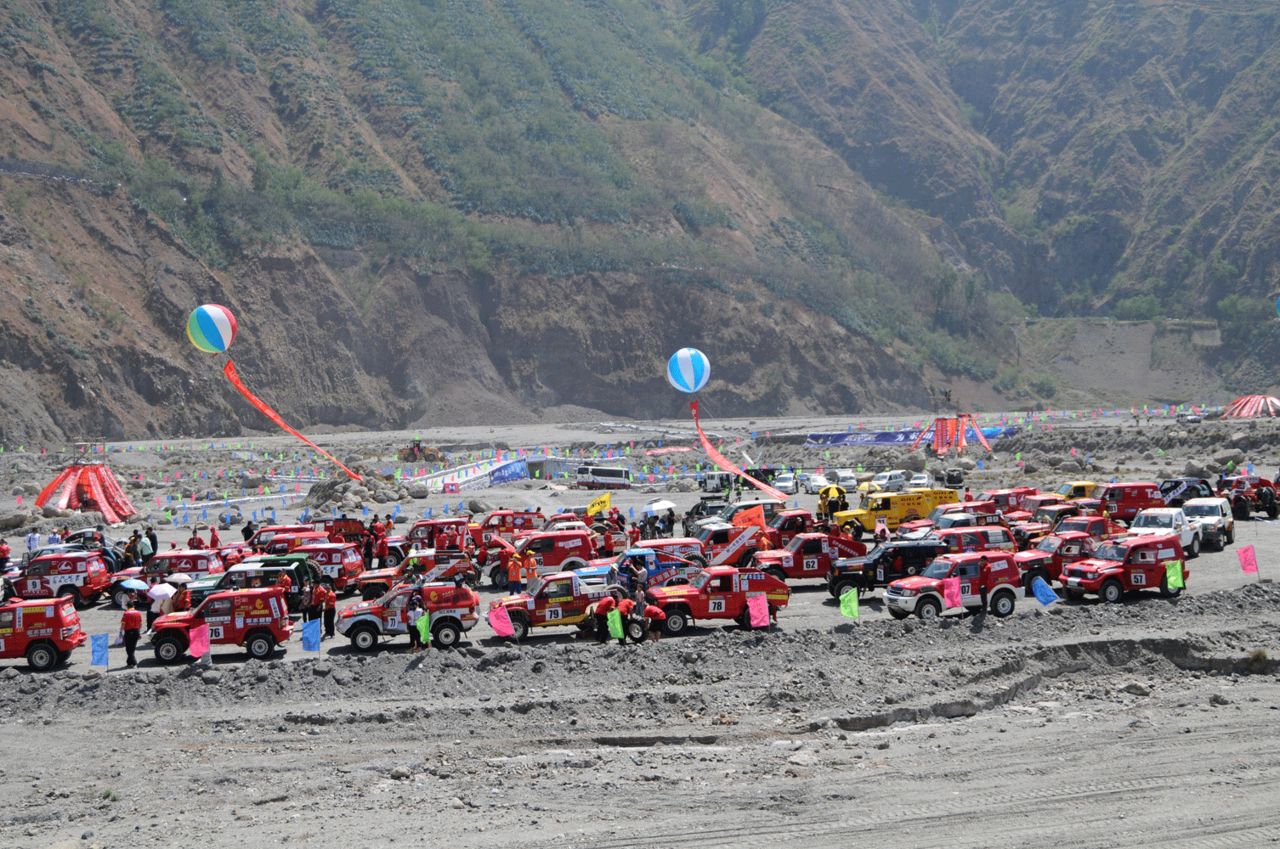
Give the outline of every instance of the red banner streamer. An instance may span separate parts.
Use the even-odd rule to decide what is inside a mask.
[[[250,391],[242,382],[234,366],[233,362],[228,359],[223,372],[234,387],[259,411],[282,429],[294,436],[331,461],[344,471],[353,480],[362,481],[361,477],[347,468],[344,464],[289,425],[269,406]]]
[[[698,401],[692,401],[690,405],[696,430],[703,448],[708,457],[717,467],[738,477],[748,482],[759,490],[780,501],[785,502],[787,498],[785,494],[750,476],[723,456],[711,443],[701,428],[699,418]]]

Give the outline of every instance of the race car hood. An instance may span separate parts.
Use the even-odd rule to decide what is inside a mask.
[[[657,600],[671,600],[687,598],[697,595],[697,591],[686,585],[665,586],[649,590],[649,595]]]
[[[395,576],[396,570],[392,568],[385,569],[373,570],[362,572],[358,578],[363,581],[382,579],[391,579]]]
[[[532,601],[531,597],[526,593],[521,593],[514,595],[510,595],[490,601],[489,609],[493,609],[501,607],[525,609],[529,607]]]
[[[1072,563],[1069,568],[1075,571],[1092,571],[1099,572],[1111,570],[1118,570],[1122,568],[1123,564],[1115,561],[1087,558]]]
[[[1014,556],[1014,561],[1021,566],[1028,564],[1051,560],[1051,556],[1049,553],[1037,550],[1019,551]]]
[[[186,628],[192,624],[194,618],[192,611],[182,611],[163,615],[156,620],[153,627],[155,628],[180,626]]]
[[[755,555],[756,562],[761,564],[774,563],[784,563],[790,560],[792,554],[784,550],[768,550],[770,551],[757,552]]]
[[[1031,535],[1048,533],[1051,529],[1050,524],[1045,522],[1029,522],[1019,523],[1013,530],[1024,534]]]
[[[338,614],[339,618],[347,618],[369,612],[375,609],[381,610],[381,606],[377,602],[377,600],[366,600],[342,609]]]
[[[920,576],[913,576],[894,580],[889,586],[896,588],[913,590],[918,593],[930,590],[937,590],[939,587],[939,580]]]
[[[933,521],[926,518],[907,521],[900,523],[898,527],[899,533],[904,533],[931,529],[934,525]]]
[[[190,582],[187,586],[189,591],[193,592],[200,591],[209,591],[217,584],[221,577],[221,573],[212,575]]]
[[[114,573],[113,578],[116,582],[134,578],[140,575],[142,571],[142,567],[138,566],[133,566]]]

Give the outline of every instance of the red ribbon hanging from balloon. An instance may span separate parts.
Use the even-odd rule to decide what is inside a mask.
[[[711,443],[701,428],[699,417],[698,401],[694,400],[690,405],[696,430],[703,448],[709,459],[719,468],[745,480],[759,490],[780,501],[786,502],[786,495],[780,491],[769,486],[753,478],[722,455]]]
[[[278,413],[251,392],[240,379],[232,361],[228,359],[223,371],[230,382],[255,408],[281,428],[303,442],[338,466],[353,480],[362,481],[361,477],[348,468],[336,458],[318,446],[298,431],[286,423]]]

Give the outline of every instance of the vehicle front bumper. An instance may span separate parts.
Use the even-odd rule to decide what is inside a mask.
[[[888,608],[908,614],[914,614],[919,596],[914,596],[906,597],[886,592],[884,599],[885,603]]]

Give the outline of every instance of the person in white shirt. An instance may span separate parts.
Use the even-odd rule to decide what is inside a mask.
[[[26,544],[28,552],[34,551],[36,549],[40,546],[40,538],[39,533],[33,530],[26,536]]]

